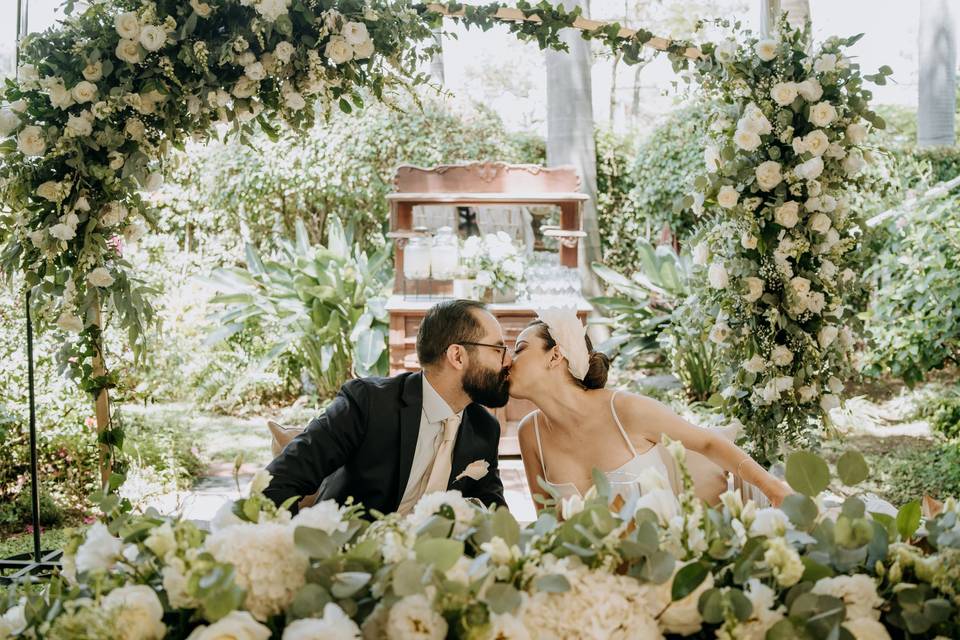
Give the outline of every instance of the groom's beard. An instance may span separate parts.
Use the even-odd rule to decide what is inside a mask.
[[[497,408],[505,406],[509,399],[509,369],[491,370],[478,365],[469,367],[463,378],[463,388],[472,401],[491,408]]]

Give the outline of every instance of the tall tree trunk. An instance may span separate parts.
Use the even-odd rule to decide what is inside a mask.
[[[444,60],[442,46],[442,28],[438,27],[433,30],[433,36],[434,44],[438,47],[438,51],[431,57],[430,66],[430,74],[436,83],[442,86],[445,84]]]
[[[618,86],[617,79],[619,64],[622,58],[622,53],[619,52],[614,56],[611,74],[611,83],[609,103],[609,126],[613,129],[618,100],[617,95]]]
[[[546,51],[547,95],[547,165],[552,166],[570,164],[575,166],[581,178],[581,190],[590,197],[583,205],[583,229],[588,235],[580,241],[580,263],[585,295],[599,295],[600,286],[590,267],[591,262],[602,260],[597,218],[596,199],[597,194],[596,159],[591,83],[591,55],[589,42],[582,39],[578,31],[569,28],[561,35],[569,47],[569,52]],[[562,4],[568,10],[585,5],[585,0],[563,0]]]
[[[920,11],[919,42],[919,87],[917,121],[917,142],[920,147],[939,146],[951,146],[955,144],[956,77],[956,51],[953,0],[922,0]]]

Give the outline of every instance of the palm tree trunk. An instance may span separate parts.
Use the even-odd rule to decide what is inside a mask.
[[[569,47],[569,52],[546,51],[547,95],[547,166],[573,164],[581,176],[581,190],[589,196],[583,207],[583,229],[588,235],[580,241],[580,264],[585,296],[599,295],[600,287],[590,267],[591,262],[601,260],[600,242],[595,201],[597,194],[596,159],[591,83],[591,55],[589,43],[581,38],[577,31],[569,29],[562,36]],[[585,0],[563,0],[564,7],[570,10],[577,6],[585,6]]]
[[[920,11],[919,44],[919,87],[917,121],[917,142],[920,147],[939,146],[951,146],[955,144],[956,74],[956,53],[953,5],[952,0],[922,0]]]

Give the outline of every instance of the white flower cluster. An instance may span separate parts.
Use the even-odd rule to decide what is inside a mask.
[[[492,234],[486,234],[482,236],[470,236],[464,243],[461,254],[465,266],[475,274],[477,286],[483,289],[494,288],[502,291],[516,286],[523,279],[525,262],[518,248],[508,234],[502,231]]]
[[[342,24],[338,33],[331,35],[324,49],[324,54],[332,63],[337,65],[344,64],[353,60],[362,60],[370,58],[376,50],[365,23],[354,21],[344,21],[338,12],[332,9],[327,11],[327,21],[328,25]]]
[[[730,41],[714,48],[716,64],[704,66],[701,73],[713,75],[719,106],[709,130],[714,139],[704,154],[707,173],[691,202],[696,209],[713,202],[723,214],[715,227],[705,232],[694,250],[694,264],[704,268],[709,300],[718,304],[720,311],[705,328],[710,340],[719,346],[724,366],[724,394],[736,413],[747,409],[750,421],[781,421],[783,402],[827,412],[839,404],[842,373],[847,370],[853,334],[844,323],[850,316],[843,299],[856,285],[853,271],[844,267],[857,243],[855,218],[845,193],[865,165],[867,157],[866,95],[861,96],[857,74],[839,51],[840,41],[829,40],[820,54],[811,57],[786,27],[777,39],[755,40],[743,48]]]

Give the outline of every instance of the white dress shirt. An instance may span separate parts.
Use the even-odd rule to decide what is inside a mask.
[[[437,451],[442,441],[443,429],[443,421],[455,415],[459,418],[458,422],[462,420],[463,411],[456,414],[429,382],[425,372],[421,375],[423,383],[423,402],[416,447],[409,477],[398,510],[402,513],[406,513],[420,497],[420,493],[432,468]]]

